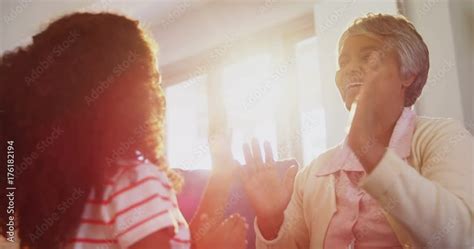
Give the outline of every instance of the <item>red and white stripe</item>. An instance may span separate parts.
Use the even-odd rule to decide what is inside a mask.
[[[178,207],[175,192],[171,189],[171,184],[165,173],[159,170],[155,165],[142,162],[122,170],[113,178],[109,182],[103,192],[103,196],[98,196],[92,191],[85,207],[76,236],[69,241],[68,249],[113,249],[126,248],[157,231],[166,228],[173,228],[176,236],[170,240],[171,249],[190,249],[190,236],[188,226]]]

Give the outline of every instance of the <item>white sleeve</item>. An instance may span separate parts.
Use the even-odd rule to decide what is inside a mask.
[[[109,207],[109,214],[113,220],[114,231],[116,239],[121,247],[126,248],[143,239],[154,232],[167,228],[172,228],[175,232],[179,229],[181,214],[177,205],[176,196],[174,190],[172,190],[170,182],[166,175],[155,166],[150,164],[136,165],[136,169],[120,177],[117,183],[117,187],[111,195],[111,201]]]

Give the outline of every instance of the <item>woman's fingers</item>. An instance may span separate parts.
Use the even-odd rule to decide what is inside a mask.
[[[262,157],[262,153],[258,139],[252,138],[250,145],[246,142],[243,146],[243,152],[247,167],[248,173],[252,174],[256,171],[262,169],[267,165],[273,165],[274,163],[273,153],[271,145],[268,141],[265,141],[263,146],[264,150],[265,161]]]
[[[273,165],[274,161],[272,149],[270,142],[266,141],[264,143],[265,159],[265,163],[268,164]]]
[[[262,155],[259,142],[256,138],[253,138],[251,144],[252,142],[252,151],[254,159],[255,164],[257,169],[261,169],[263,166],[263,162]]]
[[[298,172],[298,167],[294,165],[293,165],[289,168],[288,168],[285,174],[284,183],[285,187],[287,191],[287,194],[291,196],[292,192],[293,192],[293,188],[295,180],[295,178]]]

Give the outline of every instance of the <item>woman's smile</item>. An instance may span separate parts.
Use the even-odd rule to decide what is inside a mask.
[[[359,81],[355,81],[357,82],[350,82],[345,85],[344,90],[344,98],[347,99],[347,98],[354,99],[359,94],[359,90],[360,90],[363,83]]]
[[[360,87],[364,84],[361,82],[351,82],[347,84],[346,83],[345,90],[346,94],[348,90],[355,89],[359,89],[359,87]]]

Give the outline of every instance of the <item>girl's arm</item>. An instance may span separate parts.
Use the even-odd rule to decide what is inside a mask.
[[[148,236],[129,247],[129,249],[171,249],[170,246],[170,240],[174,237],[174,233],[172,229],[170,228],[166,228],[168,229],[163,229],[151,234]]]
[[[231,149],[231,145],[230,132],[225,133],[221,132],[212,132],[209,141],[209,145],[212,156],[212,170],[206,187],[197,210],[193,218],[190,223],[191,236],[193,240],[193,243],[198,243],[207,235],[211,232],[211,229],[216,227],[224,221],[225,208],[230,192],[231,186],[234,181],[234,177],[239,165],[238,161],[233,160]]]

